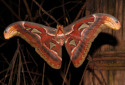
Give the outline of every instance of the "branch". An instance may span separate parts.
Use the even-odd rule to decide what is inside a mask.
[[[85,8],[86,6],[86,1],[85,4],[84,3],[77,15],[75,19],[73,20],[75,21],[79,18],[82,12]]]
[[[65,83],[66,78],[69,71],[69,68],[71,64],[71,59],[68,64],[68,66],[66,70],[65,76],[64,76],[62,85],[66,84]]]
[[[66,5],[73,3],[81,3],[81,1],[77,2],[79,1],[70,1],[68,2],[67,2],[61,5],[54,7],[47,12],[49,12],[54,11],[52,10],[58,9]]]
[[[28,5],[26,1],[27,0],[23,0],[24,3],[26,7],[30,20],[33,21],[32,15]]]
[[[5,1],[6,0],[1,0],[2,2],[9,10],[18,20],[22,20],[13,10]]]
[[[64,4],[64,0],[62,0],[62,6],[64,17],[64,25],[66,25],[66,21],[65,23],[66,17],[65,8]]]
[[[60,23],[51,15],[40,6],[39,3],[34,0],[33,1],[40,9],[40,10],[50,17],[50,18],[58,24]]]

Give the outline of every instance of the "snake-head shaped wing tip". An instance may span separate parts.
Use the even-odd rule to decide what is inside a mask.
[[[92,15],[95,17],[102,18],[101,20],[104,20],[104,24],[112,29],[117,30],[119,30],[121,27],[121,25],[119,21],[117,20],[119,19],[117,19],[113,16],[109,14],[101,13],[97,13]]]
[[[4,37],[5,39],[9,39],[16,35],[17,33],[17,31],[15,27],[13,26],[9,26],[11,27],[7,27],[4,31]]]
[[[6,26],[6,30],[5,28],[3,35],[4,33],[4,38],[7,39],[9,39],[13,37],[18,35],[20,33],[18,32],[19,24],[21,22],[23,25],[23,21],[20,21],[14,23],[10,24],[7,28]]]

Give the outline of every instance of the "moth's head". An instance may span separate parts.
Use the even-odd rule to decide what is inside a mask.
[[[117,20],[114,16],[108,14],[100,13],[99,13],[96,15],[100,17],[98,18],[102,18],[104,20],[104,24],[109,27],[113,29],[118,30],[121,28],[121,25],[119,21],[118,22],[118,18]]]
[[[57,30],[56,34],[59,35],[64,34],[63,27],[63,25],[57,25]]]
[[[9,39],[17,35],[18,34],[17,27],[17,26],[18,25],[14,24],[9,26],[4,30],[4,37],[5,39]]]

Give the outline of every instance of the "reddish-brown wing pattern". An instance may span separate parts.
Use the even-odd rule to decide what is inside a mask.
[[[12,24],[8,27],[7,28],[4,32],[4,35],[6,39],[8,39],[12,37],[13,36],[19,36],[25,40],[32,46],[33,46],[38,54],[52,67],[57,69],[61,67],[61,60],[62,62],[61,55],[61,49],[62,49],[60,45],[56,42],[55,36],[56,32],[56,29],[52,28],[42,25],[41,25],[34,23],[30,22],[20,21],[21,22],[16,22]]]
[[[120,24],[118,20],[112,16],[107,14],[97,13],[99,14],[95,14],[91,15],[88,17],[83,18],[64,28],[65,36],[65,45],[68,52],[73,63],[75,67],[79,67],[82,64],[86,57],[89,51],[91,45],[93,41],[99,33],[103,28],[109,28],[107,27],[114,29],[120,29]]]
[[[57,25],[57,29],[56,29],[46,26],[30,22],[22,21],[16,22],[12,24],[5,29],[4,34],[5,39],[9,39],[13,37],[14,36],[18,36],[22,38],[28,42],[32,47],[34,47],[37,53],[52,67],[56,69],[58,69],[61,67],[62,57],[62,48],[61,46],[65,43],[66,48],[73,63],[75,67],[79,67],[82,64],[86,57],[89,51],[91,45],[93,41],[102,29],[108,27],[114,29],[120,29],[120,24],[118,20],[112,16],[107,14],[99,13],[97,13],[81,19],[64,28],[64,30],[62,25]]]

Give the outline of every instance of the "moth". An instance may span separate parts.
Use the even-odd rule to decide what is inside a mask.
[[[80,19],[65,27],[64,27],[61,25],[57,25],[57,29],[39,24],[31,22],[25,21],[21,21],[15,22],[11,24],[5,29],[4,34],[5,39],[9,39],[15,36],[18,36],[22,38],[26,41],[33,47],[34,47],[36,52],[53,68],[58,69],[61,67],[62,57],[62,46],[65,44],[66,49],[74,66],[77,67],[81,66],[81,65],[84,61],[88,53],[92,43],[102,29],[107,28],[115,29],[116,30],[120,29],[121,26],[119,21],[114,17],[112,15],[101,13],[96,13]]]

